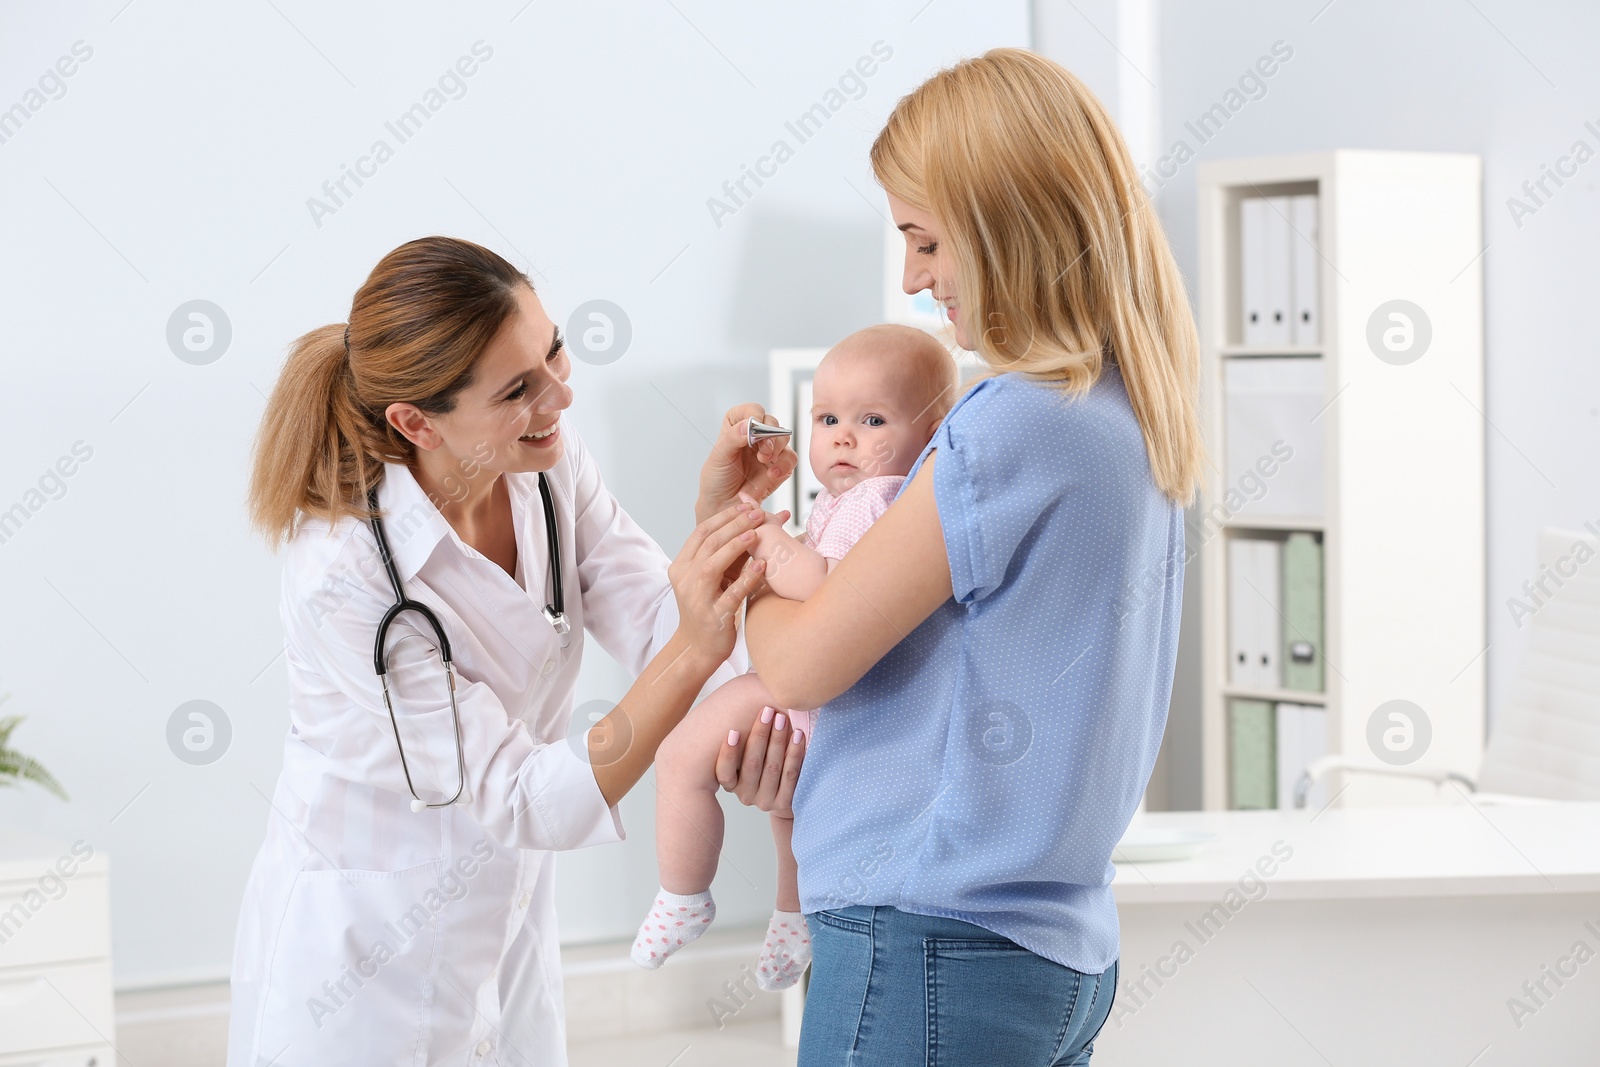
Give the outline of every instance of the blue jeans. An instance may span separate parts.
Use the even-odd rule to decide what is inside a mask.
[[[1117,965],[1098,975],[1084,974],[1033,953],[999,934],[960,920],[909,913],[887,906],[858,905],[806,913],[813,954],[799,1049],[798,1067],[1076,1067],[1089,1064],[1093,1041],[1109,1015],[1116,985]]]

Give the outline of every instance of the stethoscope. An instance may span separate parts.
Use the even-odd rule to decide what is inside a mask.
[[[461,798],[465,787],[465,767],[464,748],[450,644],[441,622],[427,605],[407,598],[393,560],[379,511],[376,487],[371,487],[367,497],[372,516],[370,521],[381,557],[396,597],[377,627],[374,656],[375,668],[382,684],[385,705],[389,715],[407,786],[413,797],[410,807],[413,812],[449,806]],[[385,647],[388,628],[395,618],[407,611],[414,611],[426,620],[434,632],[447,679],[450,708],[453,716],[458,770],[458,789],[449,799],[438,803],[425,802],[417,793],[410,774],[396,715],[392,705],[385,659]],[[565,616],[560,546],[553,503],[545,474],[540,472],[538,477],[547,537],[552,602],[544,607],[543,614],[558,636],[564,649],[570,642],[570,624]]]

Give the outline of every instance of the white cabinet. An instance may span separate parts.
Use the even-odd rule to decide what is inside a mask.
[[[107,873],[108,861],[85,842],[56,843],[16,830],[0,830],[0,1067],[114,1067],[114,1028]]]

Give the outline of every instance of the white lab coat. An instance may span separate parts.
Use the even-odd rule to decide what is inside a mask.
[[[460,540],[405,466],[388,464],[379,495],[389,542],[407,595],[435,610],[453,647],[468,791],[456,805],[414,814],[372,656],[376,625],[394,598],[368,523],[307,523],[286,548],[281,603],[290,687],[290,728],[262,847],[251,870],[236,934],[228,1060],[229,1067],[466,1064],[565,1065],[566,1037],[552,852],[623,840],[621,817],[598,790],[580,728],[568,731],[585,630],[636,676],[677,626],[663,550],[616,504],[577,435],[564,422],[565,456],[548,474],[561,537],[570,644],[565,650],[540,610],[549,598],[546,534],[535,473],[506,476],[518,549],[517,579]],[[411,612],[390,628],[390,672],[413,781],[425,800],[448,798],[457,782],[453,724],[437,659],[412,635],[432,632]],[[711,685],[744,668],[743,642]]]

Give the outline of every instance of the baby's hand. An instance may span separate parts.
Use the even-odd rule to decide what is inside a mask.
[[[777,513],[762,511],[763,526],[757,530],[758,546],[763,544],[767,546],[767,551],[771,552],[775,538],[770,532],[775,526],[780,531],[789,518],[789,512],[785,510]],[[760,503],[746,493],[740,493],[740,499],[754,507],[760,507]],[[767,558],[752,552],[753,556],[758,559]]]
[[[787,521],[789,514],[788,510],[777,513],[763,512],[764,522],[768,524],[781,524]],[[741,492],[739,496],[740,500],[754,507],[760,508],[762,503],[747,493]]]
[[[794,538],[783,529],[782,522],[775,516],[769,516],[768,521],[756,530],[756,543],[749,553],[753,558],[773,564],[782,564],[794,555]]]

